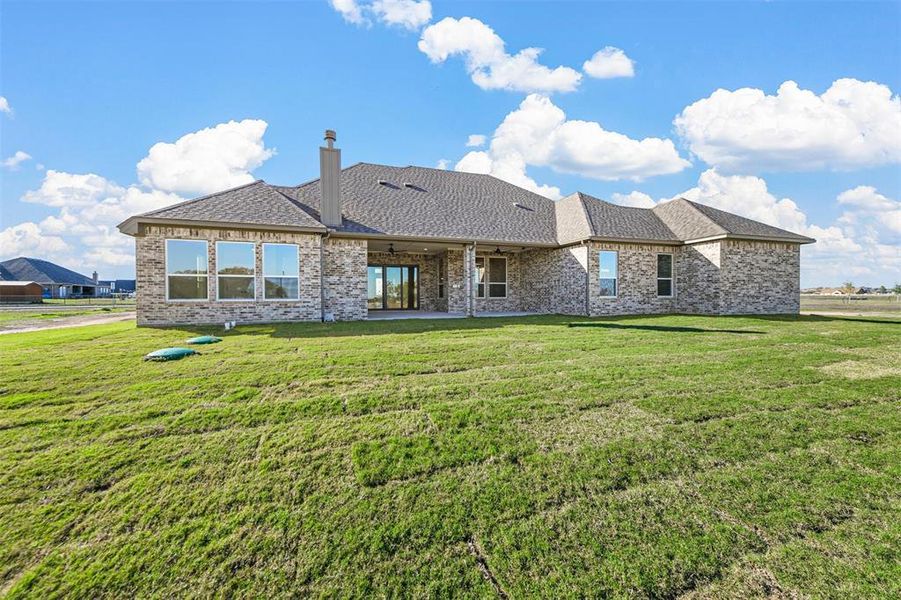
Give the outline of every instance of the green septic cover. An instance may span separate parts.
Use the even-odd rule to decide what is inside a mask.
[[[186,356],[198,354],[195,350],[187,348],[174,347],[172,348],[166,348],[151,352],[144,357],[144,360],[162,361],[177,360]]]
[[[215,336],[208,335],[204,336],[195,337],[185,341],[189,344],[210,344],[220,342],[221,338]]]

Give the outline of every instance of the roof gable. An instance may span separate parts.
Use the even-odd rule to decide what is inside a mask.
[[[290,227],[320,230],[324,230],[323,225],[309,215],[293,201],[263,181],[259,180],[255,182],[139,215],[142,218],[224,223],[231,224]]]
[[[590,224],[592,236],[597,238],[631,240],[671,242],[679,242],[679,239],[654,212],[648,209],[622,206],[604,201],[587,194],[579,193]]]

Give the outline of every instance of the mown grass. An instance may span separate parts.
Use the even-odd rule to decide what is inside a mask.
[[[546,317],[241,327],[197,356],[173,363],[144,363],[144,353],[177,343],[203,329],[140,330],[126,323],[0,337],[0,596],[256,596],[677,597],[760,597],[795,594],[833,598],[896,597],[901,593],[901,416],[901,320],[832,318],[718,318],[674,316],[599,320]]]

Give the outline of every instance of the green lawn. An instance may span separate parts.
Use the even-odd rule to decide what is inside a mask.
[[[242,327],[197,356],[170,363],[141,362],[143,353],[177,343],[199,330],[136,329],[130,323],[0,336],[0,597],[258,596],[677,597],[745,598],[799,594],[815,597],[882,598],[901,596],[901,321],[846,318],[728,318],[675,316],[600,320],[549,317]]]

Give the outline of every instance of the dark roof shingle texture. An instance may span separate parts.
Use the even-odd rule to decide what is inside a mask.
[[[256,182],[200,198],[180,203],[141,215],[145,217],[192,221],[208,221],[228,223],[323,229],[323,225],[305,212],[290,199],[263,181]]]
[[[56,284],[95,285],[94,281],[90,278],[45,260],[23,257],[18,257],[0,263],[3,270],[3,278],[22,281],[32,281],[44,284]]]
[[[554,201],[491,176],[419,167],[395,167],[360,163],[343,170],[341,174],[341,205],[344,221],[339,231],[367,234],[556,245]],[[319,180],[301,186],[276,188],[305,206],[310,214],[318,217],[320,193]]]
[[[677,242],[680,240],[653,211],[643,208],[627,207],[606,202],[586,194],[579,193],[590,224],[593,237],[614,239]]]
[[[621,206],[578,192],[556,202],[489,175],[416,167],[394,167],[360,162],[341,171],[341,205],[343,221],[337,232],[377,236],[531,245],[569,244],[592,238],[599,239],[673,243],[725,235],[758,237],[806,243],[812,239],[682,198],[647,209]],[[140,215],[146,218],[326,230],[319,220],[320,184],[318,179],[298,186],[273,186],[260,181]]]

